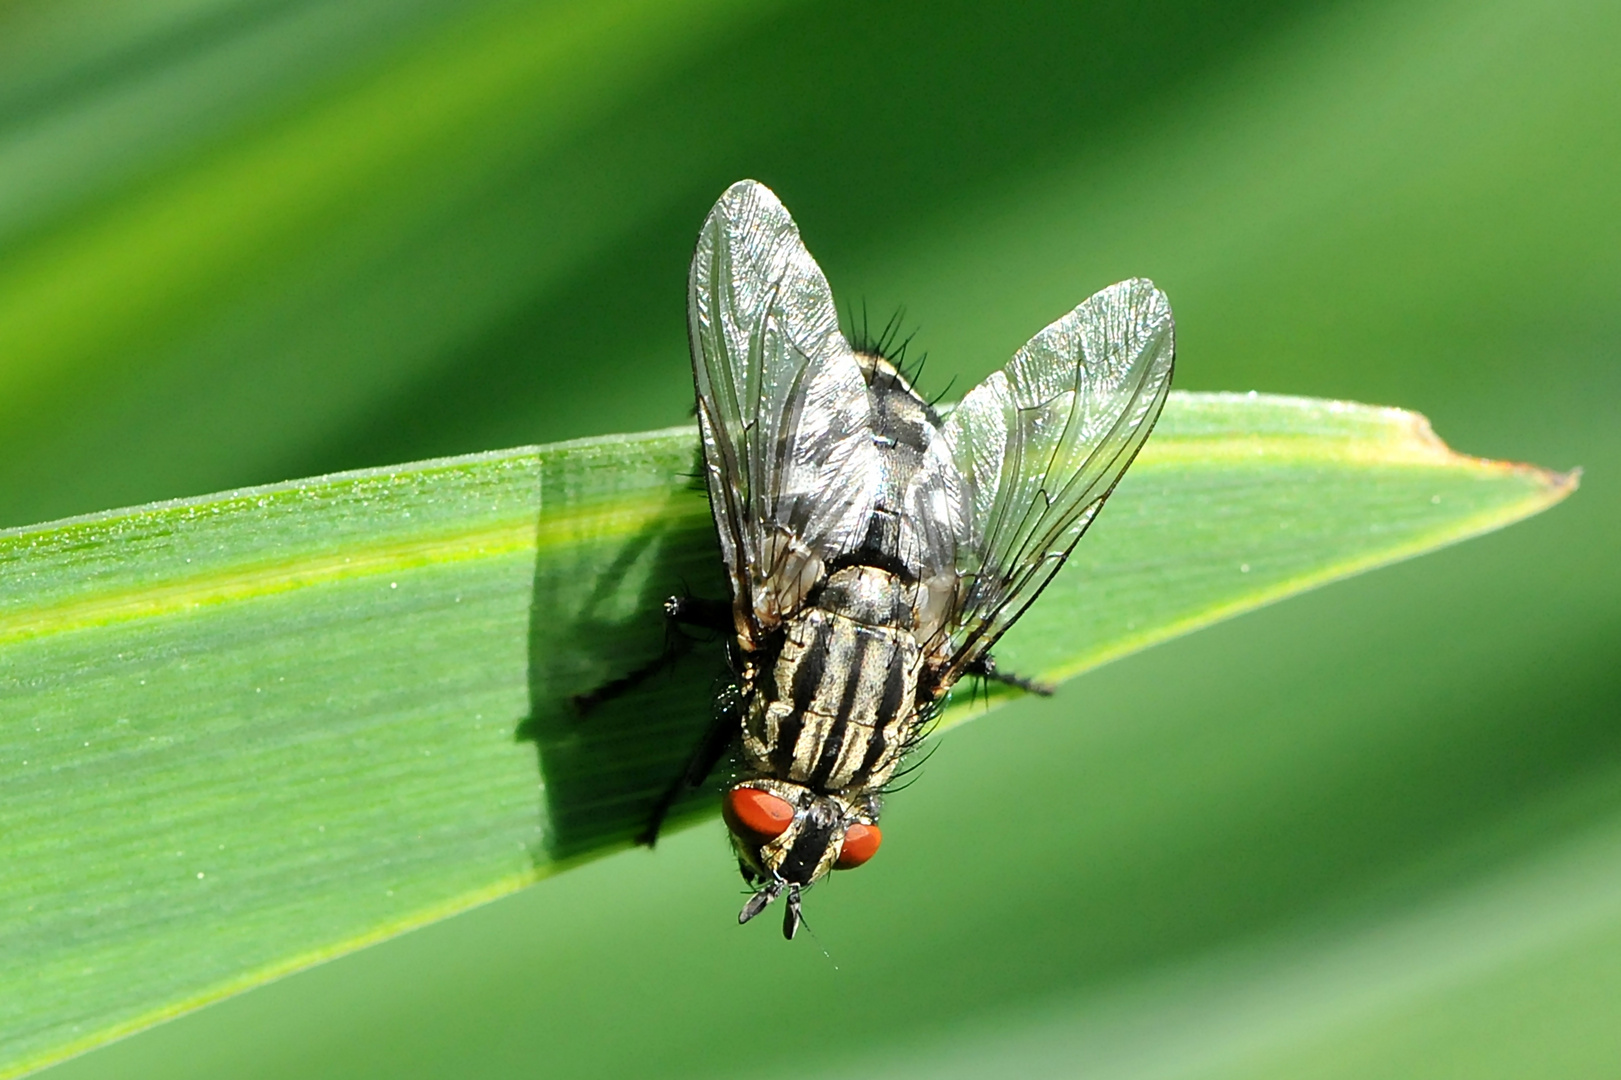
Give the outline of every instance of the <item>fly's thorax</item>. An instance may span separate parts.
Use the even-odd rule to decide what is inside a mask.
[[[834,869],[858,866],[875,854],[881,838],[877,825],[879,805],[876,795],[850,799],[838,795],[815,792],[802,785],[771,778],[757,778],[738,782],[728,793],[722,806],[743,877],[753,886],[772,881],[806,888]]]
[[[938,413],[912,387],[889,360],[869,354],[857,354],[872,402],[871,426],[876,452],[877,488],[874,503],[859,550],[860,561],[898,571],[911,585],[912,628],[919,641],[930,641],[946,626],[958,596],[959,547],[972,539],[972,527],[966,513],[972,499],[967,480],[956,465]]]
[[[892,774],[918,725],[917,687],[921,669],[921,649],[909,630],[869,623],[817,607],[805,609],[788,624],[772,667],[754,684],[744,715],[742,738],[743,764],[748,772],[806,786],[817,792],[859,792],[879,789]]]

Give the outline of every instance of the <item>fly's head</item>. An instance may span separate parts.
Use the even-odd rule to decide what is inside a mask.
[[[728,791],[722,806],[744,879],[757,890],[739,914],[739,922],[747,922],[780,895],[787,894],[783,935],[791,940],[800,925],[800,893],[834,869],[848,869],[861,865],[876,853],[882,838],[876,822],[876,801],[854,803],[836,795],[816,793],[804,786],[787,781],[763,778],[739,782]]]

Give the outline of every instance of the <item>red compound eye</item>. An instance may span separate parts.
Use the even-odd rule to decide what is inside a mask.
[[[767,839],[777,837],[787,830],[794,818],[794,808],[787,800],[765,791],[747,787],[738,787],[727,793],[724,804],[725,816],[733,831],[741,835],[748,834]]]
[[[881,832],[876,825],[867,825],[858,822],[850,825],[847,829],[835,867],[841,869],[848,869],[862,865],[876,853],[881,843]]]

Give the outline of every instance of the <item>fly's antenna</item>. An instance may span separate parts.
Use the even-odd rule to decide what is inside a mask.
[[[746,903],[740,913],[738,919],[740,925],[745,924],[757,915],[779,895],[783,888],[783,882],[777,880],[760,889]],[[797,910],[797,888],[793,895],[793,910]]]
[[[792,940],[803,921],[800,903],[800,886],[796,884],[789,887],[789,893],[784,916],[783,933],[786,940]]]

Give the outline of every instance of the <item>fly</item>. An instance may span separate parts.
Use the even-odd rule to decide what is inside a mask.
[[[730,748],[736,772],[721,804],[743,877],[754,891],[738,917],[744,923],[785,896],[784,936],[792,939],[801,922],[800,893],[834,870],[861,866],[879,850],[882,792],[958,679],[972,674],[1044,693],[1043,687],[996,669],[990,650],[1059,570],[1149,435],[1168,395],[1174,360],[1174,324],[1166,296],[1145,279],[1126,280],[1102,290],[1047,327],[942,417],[880,349],[854,348],[840,331],[831,289],[785,208],[767,187],[745,179],[726,190],[704,221],[689,275],[689,331],[707,487],[732,595],[730,604],[675,597],[665,604],[669,620],[724,630],[735,684],[719,697],[712,727],[682,776],[659,803],[642,838],[651,844],[667,810],[685,787],[701,784]]]

